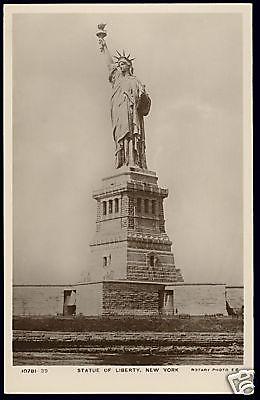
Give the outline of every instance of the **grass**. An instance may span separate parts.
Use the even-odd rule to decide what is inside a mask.
[[[158,318],[117,317],[85,317],[81,316],[73,317],[64,317],[40,316],[38,317],[26,316],[13,317],[13,330],[41,331],[46,331],[97,332],[126,331],[141,332],[149,331],[160,332],[243,332],[243,319],[230,317],[211,317],[195,316],[185,319],[181,319],[177,317],[167,318]]]

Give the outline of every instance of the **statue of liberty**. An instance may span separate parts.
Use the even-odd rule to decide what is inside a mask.
[[[133,73],[133,67],[130,55],[126,55],[124,50],[121,55],[117,50],[117,55],[114,62],[104,39],[106,33],[104,30],[105,24],[98,25],[99,30],[97,33],[101,51],[105,55],[109,73],[109,80],[112,86],[111,107],[111,114],[113,138],[115,143],[115,165],[117,169],[124,165],[131,166],[136,166],[143,169],[147,169],[145,150],[144,116],[148,115],[151,104],[151,100],[146,92],[145,87],[137,78]]]

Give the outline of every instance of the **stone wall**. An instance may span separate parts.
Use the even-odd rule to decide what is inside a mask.
[[[153,284],[149,283],[149,284],[142,283],[142,284],[130,282],[104,282],[103,287],[103,315],[158,315],[159,305],[159,291],[160,285]]]
[[[227,300],[230,307],[236,311],[241,309],[244,304],[244,290],[243,286],[227,286],[226,289],[226,300]]]
[[[55,315],[63,313],[64,291],[67,287],[63,286],[37,285],[32,286],[26,285],[14,285],[13,290],[13,316],[22,315]]]
[[[172,252],[165,252],[153,250],[153,251],[145,249],[133,249],[129,248],[127,254],[127,279],[132,280],[146,280],[160,282],[183,282],[183,278],[180,270],[175,268],[174,263],[174,258]],[[154,261],[153,266],[149,261],[149,256],[152,256]]]
[[[73,286],[35,285],[16,285],[13,289],[13,315],[63,315],[64,290],[76,290],[76,315],[80,314],[92,316],[97,315],[112,315],[155,316],[165,312],[164,306],[165,293],[173,293],[173,301],[171,306],[167,310],[167,315],[173,315],[188,314],[192,315],[219,314],[227,315],[225,299],[225,285],[217,284],[185,284],[179,283],[167,285],[167,284],[151,282],[117,281],[108,280],[101,282],[81,284],[77,284]],[[243,290],[240,288],[227,288],[227,297],[234,308],[242,306],[243,296]]]
[[[101,315],[102,311],[102,283],[95,283],[91,284],[81,284],[75,285],[77,295],[76,304],[76,315],[81,314],[89,316],[97,315]]]
[[[113,175],[103,179],[103,186],[92,194],[97,203],[96,233],[90,245],[92,254],[89,266],[87,282],[93,282],[103,280],[119,280],[123,279],[136,280],[146,280],[160,282],[183,282],[181,271],[174,267],[174,258],[171,249],[172,243],[165,231],[165,223],[163,205],[163,201],[168,195],[168,189],[158,187],[155,171],[142,171],[133,167],[127,168]],[[155,251],[156,265],[147,265],[147,252]],[[103,259],[108,256],[110,260],[109,264],[104,266]]]
[[[219,284],[178,284],[178,285],[165,286],[165,290],[173,290],[173,301],[174,315],[177,309],[177,314],[185,314],[196,315],[215,314],[219,313],[227,316],[225,301],[225,285]]]
[[[181,273],[179,269],[177,269],[172,265],[167,265],[159,264],[156,268],[145,265],[140,265],[142,264],[136,265],[129,263],[127,270],[127,275],[128,279],[135,280],[144,280],[160,282],[182,282],[183,278]]]
[[[94,282],[109,279],[126,279],[126,265],[127,243],[122,241],[123,242],[114,240],[116,241],[94,246],[91,249],[91,253],[90,266],[88,269],[89,273],[89,277],[88,281]],[[104,265],[104,257],[107,257],[107,265]]]

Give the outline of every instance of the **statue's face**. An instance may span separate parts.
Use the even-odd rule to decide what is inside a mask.
[[[123,60],[119,62],[119,67],[122,73],[123,72],[128,72],[130,71],[130,67],[128,63],[125,61]]]

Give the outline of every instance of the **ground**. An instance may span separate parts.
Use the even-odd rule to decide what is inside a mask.
[[[58,318],[50,317],[46,318],[18,317],[14,319],[13,328],[13,339],[14,365],[89,365],[93,364],[128,365],[202,364],[243,364],[243,320],[236,317],[203,317],[151,319],[121,318]]]

